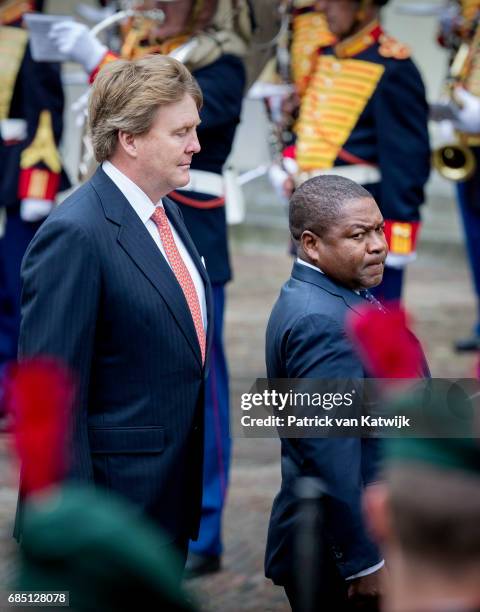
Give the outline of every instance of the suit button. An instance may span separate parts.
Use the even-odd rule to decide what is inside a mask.
[[[333,554],[335,559],[339,560],[343,558],[343,554],[337,547],[333,546],[332,549]]]

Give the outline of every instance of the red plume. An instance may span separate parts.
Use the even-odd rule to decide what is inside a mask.
[[[17,454],[21,463],[21,493],[27,495],[58,483],[65,474],[67,463],[66,445],[70,420],[70,413],[74,396],[74,383],[67,369],[52,359],[42,358],[23,362],[11,368],[7,377],[6,394],[6,404],[13,417],[13,438]]]
[[[358,351],[366,368],[371,376],[378,378],[417,378],[422,376],[424,372],[424,356],[419,342],[408,327],[408,318],[406,313],[400,306],[392,306],[386,313],[370,307],[365,307],[359,315],[351,316],[347,322],[347,332]]]

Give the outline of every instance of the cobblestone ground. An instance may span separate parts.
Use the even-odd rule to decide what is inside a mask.
[[[204,610],[220,612],[282,612],[289,609],[282,590],[263,578],[263,554],[270,506],[279,484],[279,450],[277,441],[242,438],[238,422],[240,393],[247,391],[255,378],[264,375],[263,346],[265,325],[272,305],[282,284],[288,277],[291,265],[283,243],[276,246],[258,246],[262,241],[260,232],[256,246],[234,244],[233,253],[235,280],[229,287],[226,329],[226,339],[230,362],[232,397],[232,421],[235,434],[233,464],[230,490],[224,524],[225,551],[222,572],[190,582],[189,586],[200,598]],[[473,375],[474,358],[455,355],[451,349],[453,339],[469,332],[469,326],[474,318],[474,306],[468,274],[462,258],[449,252],[424,252],[410,268],[407,281],[406,304],[414,316],[414,327],[424,343],[434,377],[459,377]],[[16,499],[15,478],[6,458],[6,439],[0,435],[0,589],[12,576],[14,564],[9,537]]]

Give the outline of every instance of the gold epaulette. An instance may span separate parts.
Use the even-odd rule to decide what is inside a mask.
[[[25,53],[25,49],[28,41],[28,35],[25,30],[16,27],[0,26],[0,120],[9,118],[10,106],[17,77]]]
[[[381,56],[387,58],[392,58],[400,60],[407,59],[411,56],[411,51],[409,47],[395,39],[395,38],[385,34],[383,34],[379,39],[379,47],[378,51]]]
[[[477,16],[477,14],[480,10],[480,0],[461,0],[461,10],[462,16],[466,22],[471,23]]]
[[[335,39],[328,29],[327,23],[325,17],[322,13],[312,11],[295,16],[293,20],[293,33],[291,46],[290,50],[291,54],[291,61],[292,79],[297,87],[299,94],[302,95],[315,64],[318,51],[321,47],[329,46],[334,43]]]
[[[6,25],[11,24],[20,20],[24,13],[35,11],[34,2],[26,0],[7,0],[6,2],[0,3],[0,24]]]

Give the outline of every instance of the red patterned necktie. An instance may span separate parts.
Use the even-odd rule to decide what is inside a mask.
[[[157,206],[151,218],[157,227],[166,255],[177,280],[181,287],[190,310],[200,347],[202,359],[202,365],[205,361],[206,341],[206,336],[201,314],[200,304],[193,280],[184,262],[176,245],[167,217],[166,213],[163,207]]]

